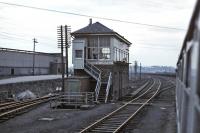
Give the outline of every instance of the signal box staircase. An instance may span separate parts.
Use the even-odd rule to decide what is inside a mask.
[[[109,96],[109,94],[112,82],[111,83],[112,75],[110,71],[109,77],[107,76],[102,77],[102,72],[97,67],[90,63],[86,61],[84,63],[84,70],[91,76],[96,80],[95,95],[95,101],[97,101],[103,103],[107,103]]]

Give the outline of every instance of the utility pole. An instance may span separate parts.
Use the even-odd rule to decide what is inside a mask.
[[[71,31],[70,26],[64,25],[66,26],[61,26],[63,25],[59,26],[57,31],[58,33],[58,47],[61,48],[61,61],[62,77],[62,91],[64,94],[65,90],[65,83],[64,79],[65,75],[65,70],[64,55],[64,47],[66,51],[66,74],[68,78],[68,51],[69,45],[71,42],[70,31],[70,29]]]
[[[64,75],[64,64],[63,49],[63,41],[64,43],[63,36],[63,26],[61,26],[63,25],[59,26],[57,31],[58,33],[58,47],[62,48],[61,49],[61,65],[62,79],[62,91],[64,94],[65,89],[63,88],[65,88]]]
[[[134,68],[133,64],[131,67],[131,80],[133,80],[134,74],[133,70]]]
[[[141,79],[141,62],[140,64],[140,81]]]
[[[71,31],[71,27],[66,25],[65,26],[65,43],[66,47],[65,45],[66,51],[66,74],[67,78],[69,74],[67,73],[69,72],[68,69],[68,49],[70,45],[69,45],[71,42],[71,36],[70,35]]]
[[[35,75],[35,44],[38,43],[36,39],[34,37],[33,42],[33,63],[32,70],[32,74]]]
[[[135,78],[137,78],[137,71],[138,65],[136,60],[135,63],[135,67],[134,65],[135,74]]]

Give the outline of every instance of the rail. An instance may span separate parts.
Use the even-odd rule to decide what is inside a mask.
[[[16,102],[10,103],[10,104],[6,106],[2,106],[0,109],[0,120],[6,120],[10,118],[10,116],[14,116],[22,112],[22,113],[26,111],[23,110],[28,109],[35,106],[36,105],[49,101],[51,97],[54,97],[54,95],[52,96],[46,96],[32,100],[29,100],[20,102]]]
[[[118,127],[113,133],[117,133],[118,132],[132,119],[144,106],[148,104],[148,102],[154,98],[156,96],[160,89],[161,85],[160,79],[159,81],[159,86],[158,86],[156,91],[155,92],[147,101],[142,104],[142,106],[141,106],[136,110],[138,111],[135,111],[126,121],[125,120],[123,124],[120,124],[122,125]],[[130,101],[129,105],[131,103]]]
[[[105,103],[107,103],[108,98],[111,84],[112,84],[112,73],[110,72],[108,81],[106,91]]]

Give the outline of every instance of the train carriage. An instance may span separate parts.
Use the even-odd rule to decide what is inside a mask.
[[[177,127],[178,133],[200,133],[200,57],[200,24],[200,0],[198,0],[193,14],[190,23],[188,31],[185,38],[177,64],[177,76],[176,89],[177,121]]]

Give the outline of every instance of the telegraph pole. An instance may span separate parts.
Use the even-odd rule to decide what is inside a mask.
[[[70,37],[70,26],[64,25],[66,26],[61,26],[63,25],[59,26],[57,31],[58,33],[58,47],[61,48],[61,61],[62,77],[62,92],[65,92],[65,80],[64,82],[65,70],[64,55],[64,48],[67,48],[65,49],[66,51],[66,74],[68,78],[68,52],[69,44],[71,43],[70,40],[71,40]]]
[[[34,37],[33,42],[33,62],[32,71],[33,73],[31,74],[35,75],[35,44],[38,43],[36,39]]]
[[[68,50],[71,39],[70,40],[71,27],[66,25],[65,26],[65,43],[66,47],[65,45],[66,51],[66,76],[68,77],[69,74],[67,73],[69,72],[68,69]]]
[[[63,49],[63,41],[64,43],[63,36],[63,26],[62,25],[58,27],[58,47],[62,48],[61,49],[61,65],[62,79],[62,92],[66,91],[65,90],[64,87],[65,89],[64,75],[64,64]]]
[[[141,79],[141,62],[140,64],[140,81]]]
[[[135,67],[134,65],[135,74],[135,78],[137,78],[137,71],[138,65],[136,60],[135,63]]]

